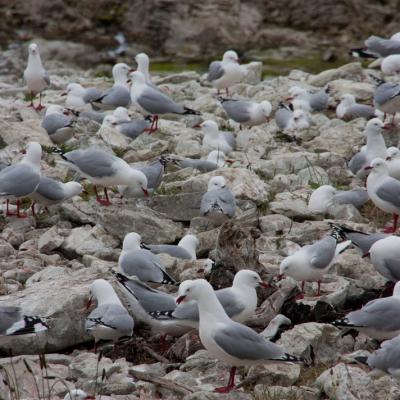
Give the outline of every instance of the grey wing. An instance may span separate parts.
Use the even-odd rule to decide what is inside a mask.
[[[19,307],[9,306],[0,306],[0,335],[5,335],[8,328],[14,324],[14,323],[19,321],[22,317],[21,315],[21,311]]]
[[[218,169],[218,165],[216,163],[206,160],[198,160],[183,158],[185,159],[179,159],[176,161],[180,167],[185,168],[191,168],[196,169],[203,172],[209,172]]]
[[[151,164],[139,165],[132,165],[132,168],[136,169],[142,172],[146,177],[148,181],[148,188],[153,189],[157,189],[159,186],[161,184],[164,172],[164,167],[158,160]]]
[[[173,245],[148,245],[150,251],[154,253],[155,254],[165,253],[170,255],[170,256],[182,259],[190,259],[192,258],[190,254],[183,248],[179,246]]]
[[[311,255],[310,262],[313,267],[318,268],[324,269],[330,264],[333,259],[335,255],[336,245],[336,241],[333,237],[329,236],[318,241],[312,245],[307,247],[307,252]]]
[[[346,117],[351,118],[357,118],[362,117],[360,118],[370,119],[375,117],[376,115],[375,109],[374,107],[362,104],[355,104],[351,106],[346,110]]]
[[[384,331],[395,331],[400,329],[400,321],[399,317],[400,311],[400,300],[393,297],[388,297],[386,298],[373,300],[365,305],[361,310],[354,311],[347,314],[346,319],[349,325],[356,327],[366,327]]]
[[[49,135],[55,134],[57,130],[60,129],[73,126],[73,119],[65,115],[61,114],[51,114],[49,115],[44,117],[44,118],[41,125],[46,131]]]
[[[232,149],[235,149],[236,145],[236,141],[235,137],[232,133],[228,132],[221,132],[226,141]]]
[[[367,161],[367,157],[365,152],[357,152],[351,159],[348,164],[348,166],[351,171],[354,175],[358,172],[366,165]]]
[[[361,250],[363,254],[367,254],[374,243],[389,236],[388,234],[378,233],[374,233],[370,234],[358,232],[352,232],[350,233],[346,233],[346,237],[350,240],[351,240],[354,245],[361,249]]]
[[[95,103],[98,102],[105,105],[110,106],[117,107],[121,106],[124,107],[128,106],[131,100],[129,91],[125,86],[116,85],[105,91],[99,98],[91,101]]]
[[[91,312],[87,318],[86,323],[86,329],[90,329],[98,325],[102,325],[116,330],[120,332],[121,336],[131,336],[133,331],[134,323],[133,318],[129,314],[125,308],[120,305],[116,304],[104,304],[99,306]]]
[[[233,318],[238,315],[245,310],[245,306],[239,302],[232,292],[230,288],[226,288],[224,289],[220,289],[215,292],[217,297],[224,309],[227,315],[231,318]]]
[[[389,258],[385,257],[383,261],[383,268],[385,268],[388,274],[388,279],[390,276],[390,280],[395,282],[400,281],[400,260],[397,258]]]
[[[249,110],[252,103],[247,101],[233,100],[226,100],[222,102],[222,106],[228,115],[228,117],[235,121],[235,122],[242,123],[248,122],[250,118],[250,114]]]
[[[174,101],[166,95],[160,91],[154,88],[147,86],[140,96],[137,99],[137,103],[146,111],[154,115],[161,114],[169,113],[184,114],[184,107]]]
[[[220,61],[215,61],[210,63],[208,71],[207,80],[211,82],[220,78],[224,75],[225,72]]]
[[[292,116],[293,112],[284,108],[280,108],[276,111],[275,115],[275,119],[276,123],[280,130],[284,130],[287,126],[289,121]]]
[[[392,54],[400,54],[400,44],[398,41],[390,39],[386,39],[376,36],[372,36],[365,40],[365,44],[369,51],[380,57],[385,57]]]
[[[40,174],[36,172],[26,164],[19,163],[5,168],[0,172],[0,195],[12,195],[17,197],[21,197],[26,196],[34,192],[39,184],[40,178]]]
[[[98,99],[102,97],[103,93],[99,90],[95,88],[87,88],[83,97],[83,101],[86,103],[89,103]]]
[[[321,111],[325,110],[328,106],[329,98],[329,94],[324,90],[322,90],[310,96],[310,104],[311,108],[315,111]]]
[[[63,184],[53,179],[43,176],[40,178],[40,182],[35,192],[50,200],[62,200],[65,198],[65,194]]]
[[[400,337],[398,336],[390,340],[385,341],[381,344],[381,348],[377,350],[372,354],[368,358],[367,362],[370,367],[385,371],[390,373],[390,370],[400,369]]]
[[[172,314],[172,318],[173,317],[177,319],[185,320],[186,319],[192,321],[199,321],[199,313],[198,306],[196,301],[191,301],[191,302],[178,305]]]
[[[120,133],[132,139],[134,139],[144,132],[144,130],[149,128],[151,124],[151,122],[145,119],[139,119],[133,121],[125,122],[118,124],[117,127]]]
[[[233,357],[234,357],[244,360],[277,360],[282,359],[286,356],[283,350],[280,346],[266,340],[260,335],[248,327],[230,320],[223,328],[217,329],[213,338],[218,346],[226,353]]]
[[[44,70],[43,73],[43,79],[48,86],[49,86],[51,82],[50,79],[49,75],[48,75],[47,71]]]
[[[64,154],[64,157],[78,168],[83,173],[93,177],[98,177],[111,176],[115,173],[115,169],[114,164],[116,157],[109,154],[99,149],[90,148],[84,151],[77,150]]]
[[[381,105],[385,104],[385,103],[400,94],[400,85],[396,83],[388,82],[377,87],[374,93],[374,101],[377,105]]]
[[[219,193],[218,198],[218,202],[220,205],[225,214],[229,216],[230,217],[234,217],[236,208],[236,203],[235,198],[232,192],[227,188],[223,188],[218,190]]]
[[[359,188],[361,189],[355,189],[347,191],[341,191],[336,193],[334,197],[336,202],[340,204],[352,204],[354,207],[359,208],[363,206],[369,199],[369,196],[367,190],[363,188]]]
[[[400,207],[400,182],[393,178],[388,177],[378,188],[376,191],[377,196],[381,199],[395,206],[396,207]]]

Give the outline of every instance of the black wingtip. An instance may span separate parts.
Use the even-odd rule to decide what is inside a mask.
[[[282,361],[293,362],[299,362],[304,363],[307,361],[304,358],[296,356],[286,353],[285,353],[283,357],[281,359]]]
[[[24,326],[15,330],[15,331],[5,334],[8,336],[17,336],[37,333],[49,329],[49,325],[39,317],[37,316],[24,316],[23,318]]]
[[[124,283],[130,280],[129,279],[127,276],[126,276],[116,271],[112,270],[111,271],[111,272],[120,283]]]
[[[353,358],[356,360],[356,361],[361,363],[367,365],[368,357],[366,356],[357,356]]]
[[[154,311],[147,313],[151,316],[156,319],[160,318],[161,317],[172,317],[174,310],[168,310],[166,311]]]
[[[337,320],[336,320],[331,323],[333,325],[337,327],[351,327],[355,325],[350,324],[348,319],[346,318],[342,318]]]
[[[52,153],[60,155],[64,160],[68,161],[69,160],[65,157],[65,153],[67,153],[58,147],[57,146],[53,146],[51,150],[52,152]]]
[[[376,59],[377,57],[377,56],[369,52],[364,48],[352,48],[351,50],[350,48],[349,55],[350,55],[354,57],[361,58],[365,58]]]
[[[372,74],[368,74],[369,77],[375,82],[377,86],[379,86],[387,82],[385,80],[378,77]]]
[[[191,109],[187,107],[184,107],[184,113],[182,114],[187,115],[201,115],[201,112]]]

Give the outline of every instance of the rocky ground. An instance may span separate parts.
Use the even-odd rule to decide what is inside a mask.
[[[260,331],[280,312],[292,319],[293,327],[283,333],[278,341],[291,353],[305,358],[310,365],[267,365],[240,370],[240,388],[228,395],[213,394],[212,390],[226,382],[228,366],[209,358],[195,334],[169,340],[170,350],[163,353],[158,337],[152,337],[146,327],[137,326],[133,340],[105,351],[101,357],[91,352],[93,343],[84,329],[85,313],[83,309],[88,296],[88,286],[95,278],[104,278],[115,284],[110,271],[116,267],[122,240],[129,231],[139,232],[146,243],[175,243],[187,232],[195,233],[200,241],[197,261],[184,261],[162,255],[167,271],[179,280],[203,276],[203,258],[214,258],[216,265],[209,278],[216,288],[230,285],[233,272],[245,266],[257,270],[266,281],[274,277],[291,241],[303,246],[318,239],[329,231],[328,221],[333,220],[366,231],[382,228],[390,219],[368,203],[360,212],[351,206],[335,206],[325,215],[311,214],[306,202],[315,187],[328,183],[341,188],[363,185],[347,169],[346,162],[363,142],[364,119],[341,122],[332,111],[313,115],[311,128],[295,133],[296,140],[280,133],[274,121],[251,129],[239,130],[237,125],[228,121],[212,90],[195,71],[155,78],[155,82],[177,100],[201,112],[204,119],[215,119],[221,128],[236,132],[238,150],[228,156],[235,162],[230,166],[204,175],[190,169],[178,170],[170,166],[161,186],[149,200],[122,199],[115,193],[111,195],[112,206],[99,206],[91,193],[26,219],[0,218],[0,290],[2,303],[21,306],[25,312],[47,317],[51,330],[35,337],[19,337],[1,345],[0,365],[6,369],[18,398],[62,398],[69,388],[81,388],[104,399],[214,399],[221,398],[247,400],[300,399],[304,400],[331,399],[400,399],[400,385],[388,376],[372,378],[365,367],[354,362],[349,353],[364,354],[377,348],[377,343],[364,335],[346,334],[329,323],[344,313],[382,294],[385,281],[365,258],[361,259],[356,249],[350,249],[340,256],[322,286],[323,296],[315,298],[316,284],[307,284],[305,300],[295,301],[298,283],[288,278],[279,283],[278,288],[259,291],[260,308],[248,325]],[[51,152],[52,143],[40,125],[42,115],[26,107],[25,91],[19,76],[26,63],[19,49],[3,53],[0,81],[0,161],[15,162],[28,141],[37,139],[44,147],[41,173],[68,181],[72,174],[56,161],[60,158]],[[288,76],[261,81],[261,65],[249,65],[249,81],[234,86],[233,93],[259,101],[269,99],[276,110],[278,102],[287,96],[288,88],[296,84],[319,88],[329,83],[335,98],[349,92],[370,104],[373,87],[360,63],[352,63],[314,76],[294,69]],[[114,152],[129,162],[150,160],[162,154],[202,157],[201,132],[190,127],[191,120],[175,117],[171,119],[162,118],[160,129],[152,135],[145,134]],[[68,82],[76,81],[88,86],[109,87],[109,81],[68,63],[64,56],[58,57],[53,42],[41,42],[42,58],[53,83],[45,94],[45,103],[64,104],[60,92]],[[222,227],[213,227],[199,214],[198,205],[212,175],[224,175],[237,200],[237,218]],[[96,134],[99,127],[96,123],[77,122],[75,137],[64,147],[73,149],[91,143],[104,144]],[[387,142],[397,144],[397,132],[392,132]],[[46,365],[35,355],[46,352]],[[63,49],[74,47],[72,43],[63,43]],[[14,357],[7,357],[10,347]]]

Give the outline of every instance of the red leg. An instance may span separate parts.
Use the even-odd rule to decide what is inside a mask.
[[[39,94],[39,103],[37,107],[34,108],[38,111],[40,111],[45,108],[41,103],[41,91]]]
[[[35,204],[33,201],[31,207],[33,217],[35,217],[36,216],[35,211]]]
[[[397,228],[398,215],[397,214],[393,214],[393,225],[392,227],[388,227],[384,229],[384,233],[392,233],[396,232]]]
[[[385,122],[386,118],[386,113],[384,113],[383,122]]]
[[[27,216],[28,215],[24,213],[20,213],[20,201],[18,198],[17,203],[17,218],[26,218]]]
[[[104,188],[105,201],[104,199],[102,202],[103,205],[107,205],[107,206],[111,204],[111,203],[108,196],[107,188]]]
[[[96,201],[100,203],[101,203],[101,200],[98,194],[96,185],[94,185],[93,188],[96,195]]]
[[[304,298],[304,291],[305,285],[305,281],[302,281],[301,288],[301,293],[296,296],[295,299],[296,300],[300,300]]]
[[[230,373],[230,375],[227,386],[218,388],[217,387],[214,391],[218,393],[228,393],[235,387],[234,378],[235,380],[236,367],[232,367]]]
[[[14,216],[17,214],[15,213],[10,211],[9,208],[9,201],[7,198],[6,203],[6,216]]]
[[[321,286],[321,281],[319,280],[316,282],[318,283],[317,296],[321,296],[320,288]]]
[[[395,126],[395,118],[396,114],[393,114],[393,116],[391,124],[394,126]]]

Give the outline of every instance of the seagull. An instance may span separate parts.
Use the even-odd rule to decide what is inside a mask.
[[[339,224],[335,223],[330,223],[330,225],[336,229],[336,230],[344,240],[351,240],[352,244],[361,250],[362,257],[368,257],[371,247],[374,243],[390,236],[390,235],[378,232],[376,233],[367,233],[355,230]]]
[[[193,281],[184,281],[179,287],[179,297],[175,300],[178,304],[187,302],[193,300],[197,300],[199,311],[199,335],[201,342],[211,356],[231,365],[230,377],[227,386],[215,389],[219,393],[229,393],[235,386],[234,379],[237,366],[258,365],[273,362],[301,362],[304,360],[286,353],[281,347],[265,339],[254,331],[246,326],[231,320],[220,303],[211,285],[205,279],[198,279]]]
[[[293,114],[294,110],[292,103],[286,104],[282,102],[280,102],[278,106],[277,110],[275,113],[275,121],[278,127],[281,131],[286,130],[287,126],[288,127],[289,123],[292,119]]]
[[[19,218],[23,218],[27,215],[20,213],[20,199],[30,195],[36,190],[40,182],[40,165],[42,149],[39,143],[31,142],[28,145],[25,156],[19,163],[6,167],[0,171],[0,197],[6,197],[6,216],[11,216],[16,214],[9,212],[9,202],[10,198],[17,198],[17,209],[16,216]]]
[[[400,33],[396,33],[388,39],[383,38],[376,36],[371,36],[364,41],[365,46],[362,48],[355,48],[351,49],[350,54],[356,57],[371,58],[378,58],[385,57],[392,54],[400,54]]]
[[[30,334],[34,334],[39,332],[46,331],[49,327],[40,317],[36,316],[30,316],[24,315],[19,307],[15,306],[6,306],[0,305],[0,337],[9,336],[13,336]]]
[[[322,213],[326,213],[330,205],[335,204],[350,204],[357,208],[361,208],[369,199],[368,191],[364,188],[356,188],[351,190],[343,191],[338,191],[330,185],[323,185],[318,188],[314,190],[309,199],[308,205],[308,209],[313,212]]]
[[[123,337],[131,337],[133,333],[134,321],[119,299],[113,288],[108,282],[103,279],[96,279],[90,286],[90,298],[87,307],[88,309],[94,298],[97,300],[97,307],[86,317],[85,328],[95,339],[95,350],[98,340],[104,340],[116,342]]]
[[[377,117],[376,109],[372,106],[361,104],[356,103],[355,97],[351,94],[343,94],[340,98],[340,102],[336,109],[336,116],[340,119],[347,120],[351,120],[357,118],[364,118],[368,120]]]
[[[302,87],[298,86],[294,86],[289,89],[290,98],[285,99],[292,102],[294,109],[300,109],[307,112],[314,111],[322,111],[328,108],[330,98],[329,93],[329,86],[325,89],[320,90],[316,93],[311,93],[306,89]]]
[[[128,47],[125,36],[122,32],[118,32],[114,37],[118,44],[118,47],[114,49],[108,51],[108,55],[112,58],[116,58],[119,56],[123,56],[127,53]]]
[[[389,171],[389,175],[394,178],[400,180],[400,151],[398,148],[394,147],[389,147],[386,152],[386,163]]]
[[[388,114],[393,115],[392,122],[390,123],[394,124],[396,112],[400,111],[400,84],[392,82],[387,82],[372,75],[369,76],[376,82],[377,86],[374,92],[373,99],[375,108],[385,113],[384,118]]]
[[[400,181],[389,176],[388,166],[384,160],[376,157],[370,164],[363,169],[371,171],[368,176],[366,185],[371,201],[380,209],[385,212],[392,213],[393,215],[393,226],[389,227],[384,230],[385,233],[394,233],[397,228],[397,223],[400,212]]]
[[[153,194],[159,187],[162,183],[168,159],[164,156],[160,156],[153,161],[145,164],[141,163],[130,164],[131,168],[137,170],[141,172],[146,176],[147,180],[147,189],[149,194]],[[144,193],[135,185],[129,185],[125,186],[118,186],[118,190],[121,195],[125,197],[133,197],[135,198],[144,196]]]
[[[40,204],[45,206],[45,207],[56,204],[59,204],[73,197],[82,194],[83,188],[81,184],[77,182],[73,181],[64,183],[51,178],[45,176],[41,176],[39,184],[35,191],[29,196],[33,203],[32,203],[31,207],[33,215],[35,215],[35,204]]]
[[[94,107],[99,108],[103,110],[109,110],[114,109],[119,106],[126,107],[130,104],[131,99],[130,96],[130,92],[128,82],[128,75],[132,70],[127,64],[123,63],[119,63],[114,65],[112,69],[112,73],[114,80],[114,85],[109,89],[105,91],[98,97],[92,100],[91,103]]]
[[[331,324],[340,327],[355,329],[379,341],[391,339],[400,334],[400,321],[398,317],[400,312],[400,282],[397,282],[393,291],[393,295],[385,298],[380,298],[370,301],[359,310],[353,311],[347,314],[345,317],[335,321]]]
[[[305,281],[318,281],[317,297],[321,295],[320,288],[322,275],[326,274],[334,261],[337,255],[343,252],[351,244],[350,240],[338,244],[340,235],[337,229],[333,227],[332,233],[325,237],[310,245],[306,245],[300,248],[291,255],[287,257],[281,262],[279,271],[280,277],[289,276],[298,281],[302,281],[301,292],[299,298],[304,298],[304,291]]]
[[[177,103],[155,87],[148,84],[147,85],[145,77],[140,71],[136,71],[131,74],[132,79],[131,94],[132,103],[135,103],[145,114],[149,114],[153,116],[152,126],[150,128],[150,132],[155,132],[158,128],[158,119],[160,114],[198,115],[200,115],[199,112]]]
[[[202,144],[203,148],[211,150],[219,150],[227,155],[235,149],[235,139],[234,135],[230,132],[220,132],[218,126],[216,122],[212,120],[206,120],[200,124],[203,134],[203,139]]]
[[[397,75],[400,71],[400,54],[395,54],[394,55],[390,55],[384,58],[381,64],[381,69],[384,74],[391,75]],[[400,41],[399,43],[399,53],[400,53]]]
[[[74,119],[68,116],[69,111],[58,105],[50,105],[47,110],[41,124],[42,128],[44,128],[52,141],[57,144],[63,143],[68,140],[71,139],[74,133],[73,127],[75,122]]]
[[[278,314],[277,316],[273,318],[265,329],[260,334],[263,338],[274,342],[279,339],[280,333],[286,329],[280,327],[284,326],[288,327],[292,325],[292,323],[290,319],[281,314]]]
[[[144,132],[149,130],[152,122],[152,117],[147,117],[143,119],[138,119],[132,120],[129,115],[127,109],[124,107],[117,107],[113,112],[116,122],[115,128],[122,134],[132,139],[136,138]]]
[[[141,248],[141,236],[135,232],[131,232],[125,236],[122,249],[118,262],[121,271],[129,277],[134,275],[144,282],[149,282],[167,284],[175,284],[175,280],[165,271],[165,268],[162,264],[161,260],[149,250]]]
[[[50,79],[47,73],[42,64],[38,45],[32,42],[29,46],[29,51],[28,62],[27,67],[24,72],[24,78],[27,84],[28,89],[31,93],[32,97],[31,102],[29,106],[35,108],[38,112],[44,108],[41,103],[41,99],[42,91],[47,88],[50,84]],[[37,95],[39,93],[39,102],[38,106],[34,107],[33,102],[33,97]]]
[[[191,168],[199,170],[201,172],[210,172],[225,166],[225,163],[231,163],[233,160],[228,160],[223,152],[219,150],[212,150],[208,155],[206,160],[188,158],[174,157],[168,157],[168,161],[169,160],[181,168]]]
[[[98,98],[102,95],[101,91],[95,88],[83,88],[80,84],[76,83],[69,83],[66,88],[66,91],[61,93],[61,96],[66,96],[65,103],[66,107],[75,108],[80,108],[86,105],[90,105],[91,102]]]
[[[388,126],[383,124],[381,120],[377,118],[373,118],[367,122],[365,130],[366,140],[366,147],[354,155],[348,163],[349,168],[353,174],[361,178],[366,177],[367,173],[365,169],[373,159],[379,157],[384,158],[386,154],[386,145],[382,133],[384,130],[388,129]]]
[[[245,100],[228,99],[220,97],[218,99],[229,118],[240,124],[240,126],[254,126],[269,122],[272,109],[272,105],[269,101],[265,100],[259,103],[253,101]]]
[[[65,163],[92,183],[96,194],[96,200],[101,204],[107,206],[111,204],[108,197],[106,186],[131,185],[136,185],[148,197],[147,184],[147,178],[142,172],[133,169],[122,159],[106,152],[94,146],[82,150],[76,150],[65,153],[59,149],[53,150],[60,155],[64,159],[60,163]],[[100,199],[97,190],[97,185],[104,185],[105,200]]]
[[[230,189],[226,187],[225,179],[221,176],[215,176],[209,179],[207,192],[202,196],[200,208],[201,213],[212,220],[218,220],[227,218],[234,218],[235,214],[236,204],[235,198]]]
[[[149,72],[149,67],[150,61],[148,55],[145,53],[139,53],[135,56],[135,60],[137,64],[137,71],[141,72],[144,76],[147,84],[152,85],[152,84]]]
[[[287,124],[286,129],[288,131],[298,131],[300,130],[309,128],[310,124],[309,117],[309,113],[301,109],[295,109],[292,115]]]
[[[375,242],[371,247],[368,254],[369,254],[372,263],[376,270],[389,281],[394,282],[400,281],[400,237],[396,236],[389,236]]]
[[[145,248],[156,254],[164,253],[168,254],[173,257],[184,259],[193,260],[197,260],[196,252],[196,248],[199,242],[196,236],[191,234],[187,234],[181,239],[177,245],[145,245]]]
[[[244,75],[244,69],[240,66],[239,61],[239,57],[235,51],[230,50],[225,52],[223,56],[222,61],[214,61],[210,63],[207,77],[207,81],[211,82],[212,86],[217,89],[217,95],[219,95],[221,89],[226,89],[226,95],[229,96],[229,88],[243,79]]]

